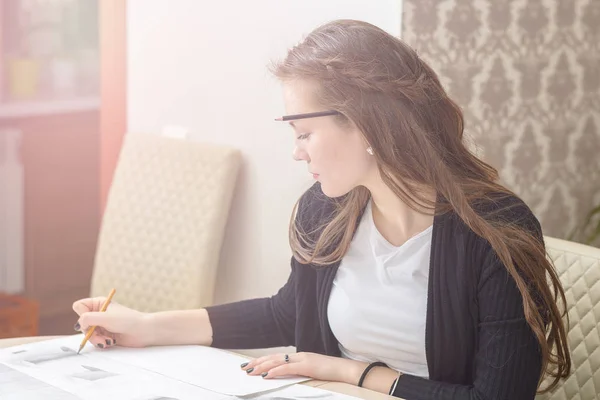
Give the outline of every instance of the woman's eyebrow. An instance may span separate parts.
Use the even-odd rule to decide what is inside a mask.
[[[294,122],[292,121],[290,121],[288,122],[290,126],[291,126],[293,130],[297,132],[301,130],[299,126]]]

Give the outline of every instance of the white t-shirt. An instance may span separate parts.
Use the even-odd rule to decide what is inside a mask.
[[[333,333],[337,339],[343,357],[366,362],[382,361],[395,370],[405,373],[428,378],[428,372],[425,349],[425,333],[432,226],[411,238],[399,247],[393,246],[381,234],[374,225],[371,202],[369,202],[347,253],[341,263],[335,277],[328,305],[328,319]]]

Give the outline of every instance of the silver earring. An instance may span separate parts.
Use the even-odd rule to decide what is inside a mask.
[[[374,152],[371,146],[369,146],[366,150],[369,155],[373,156],[374,154]]]

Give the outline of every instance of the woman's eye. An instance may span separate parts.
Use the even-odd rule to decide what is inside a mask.
[[[307,134],[304,134],[297,136],[297,140],[304,140],[308,138],[311,134],[309,133],[305,133]]]

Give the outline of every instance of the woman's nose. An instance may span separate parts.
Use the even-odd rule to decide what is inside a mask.
[[[308,157],[306,151],[303,150],[296,146],[293,151],[292,154],[294,160],[297,161],[307,161],[308,159]]]

